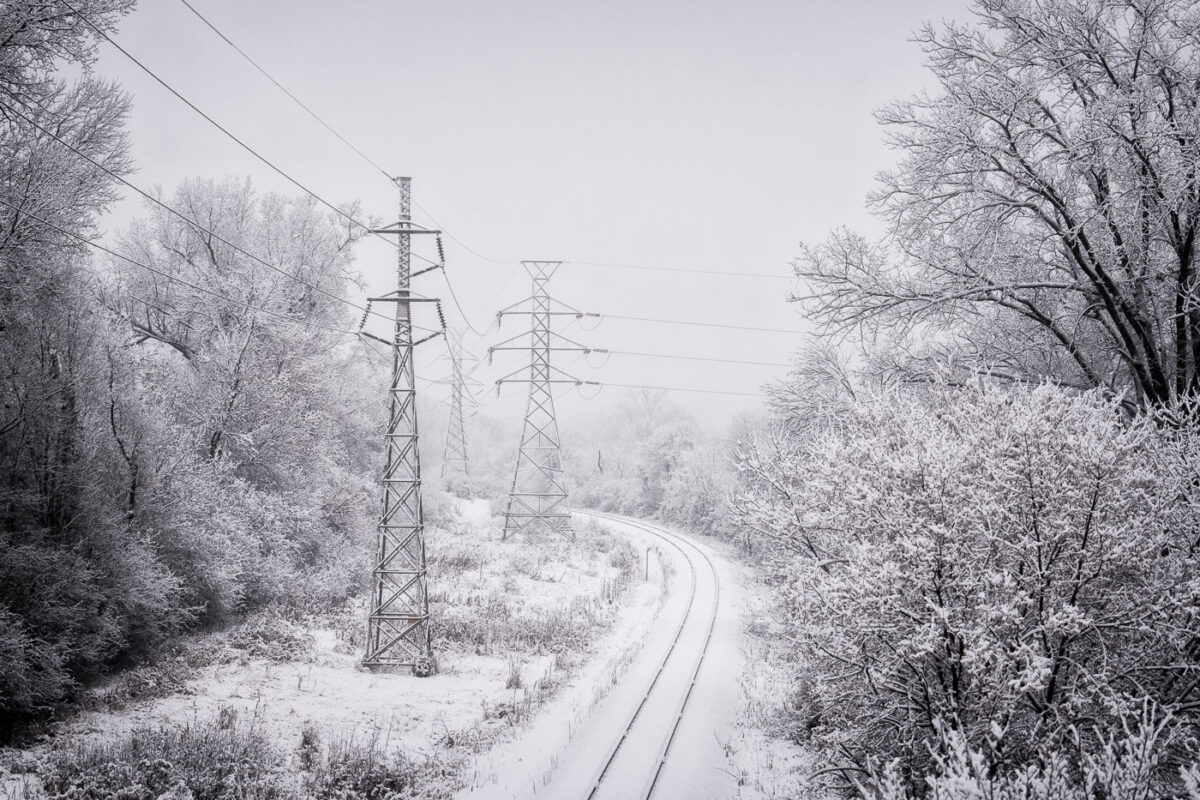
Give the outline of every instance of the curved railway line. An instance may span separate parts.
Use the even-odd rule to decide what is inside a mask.
[[[640,726],[646,726],[651,737],[656,725],[660,727],[659,744],[643,782],[643,788],[636,796],[647,800],[661,793],[663,774],[692,699],[696,684],[709,652],[717,622],[720,603],[720,578],[717,568],[707,553],[686,538],[658,526],[639,520],[603,512],[576,510],[578,514],[605,520],[634,528],[661,540],[679,552],[690,567],[690,584],[686,610],[675,629],[674,636],[653,677],[617,740],[612,745],[586,796],[587,800],[594,800],[605,796],[625,747]],[[665,695],[676,711],[665,720],[643,716],[643,711],[652,699]],[[702,569],[711,579],[712,601],[706,610],[696,605],[697,588],[702,578]],[[699,637],[684,635],[696,626],[698,620],[703,629],[703,636],[697,647],[689,641],[680,649],[681,641]],[[662,678],[669,673],[675,675],[686,675],[687,688]],[[633,798],[625,784],[614,797]],[[623,772],[622,777],[627,783],[633,776]]]

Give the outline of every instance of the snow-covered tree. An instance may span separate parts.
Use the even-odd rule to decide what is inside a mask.
[[[136,509],[139,521],[152,529],[174,569],[185,575],[208,616],[215,619],[247,605],[311,591],[313,602],[343,595],[353,587],[356,558],[329,558],[369,527],[363,512],[372,507],[369,494],[383,391],[372,378],[360,344],[337,332],[352,327],[352,311],[341,299],[353,285],[352,254],[357,235],[337,216],[308,199],[256,194],[247,180],[187,180],[164,202],[205,228],[207,232],[154,204],[122,237],[120,251],[157,272],[115,259],[107,297],[129,323],[136,352],[132,357],[139,387],[142,446],[132,448],[148,502]],[[329,567],[333,559],[338,585],[325,594],[296,579],[297,569]]]
[[[87,67],[95,56],[95,32],[81,14],[102,30],[110,30],[133,5],[129,0],[82,0],[71,4],[15,0],[0,4],[0,665],[0,737],[16,721],[54,706],[68,696],[79,679],[94,675],[124,649],[162,634],[173,624],[162,612],[177,600],[177,583],[156,559],[144,539],[127,529],[111,478],[124,472],[110,424],[114,385],[120,393],[124,374],[108,357],[122,344],[120,332],[95,301],[86,247],[76,238],[94,236],[95,219],[116,196],[111,178],[37,128],[45,128],[79,152],[119,175],[130,168],[123,122],[129,100],[117,87],[87,75],[69,84],[55,73],[64,61]]]
[[[733,535],[725,524],[728,498],[733,488],[734,471],[728,458],[732,448],[724,437],[703,431],[689,414],[670,401],[666,391],[645,389],[629,393],[615,410],[598,422],[593,420],[588,427],[570,431],[567,441],[568,475],[572,485],[572,501],[586,507],[665,520],[702,534]]]
[[[1148,701],[1188,726],[1198,723],[1200,665],[1195,600],[1200,594],[1194,518],[1187,498],[1196,496],[1195,477],[1176,433],[1152,420],[1125,425],[1117,402],[1091,392],[1081,396],[1053,387],[999,389],[980,383],[966,389],[945,388],[916,395],[895,390],[860,397],[836,423],[801,436],[781,432],[772,444],[742,454],[746,489],[738,502],[749,526],[773,542],[784,622],[805,659],[793,702],[798,730],[807,731],[847,779],[861,778],[872,764],[898,757],[906,776],[929,771],[939,725],[959,732],[971,748],[984,748],[996,768],[1022,767],[1053,751],[1077,762],[1095,734],[1112,730]],[[1162,768],[1173,770],[1172,753],[1163,753]]]
[[[889,229],[878,243],[845,230],[801,251],[795,268],[808,283],[811,312],[832,331],[899,332],[924,341],[922,355],[951,353],[986,365],[996,377],[1051,379],[1069,386],[1125,391],[1131,404],[1159,404],[1200,391],[1200,308],[1195,243],[1200,217],[1200,189],[1195,166],[1200,156],[1200,3],[1190,0],[975,0],[973,23],[926,27],[917,34],[935,81],[931,92],[892,104],[877,114],[903,160],[884,176],[872,200]]]

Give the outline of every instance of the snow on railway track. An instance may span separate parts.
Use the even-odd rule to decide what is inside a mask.
[[[721,593],[722,571],[704,548],[687,537],[643,521],[605,513],[575,512],[623,530],[648,544],[659,543],[661,556],[670,558],[680,578],[646,635],[643,645],[610,693],[570,726],[569,741],[548,741],[546,729],[520,738],[508,757],[518,753],[529,769],[509,771],[508,779],[478,787],[466,797],[601,800],[732,798],[737,792],[737,778],[728,768],[726,744],[729,740],[740,655],[737,641],[741,627],[736,613]]]
[[[594,516],[637,528],[668,543],[684,556],[690,566],[690,588],[687,613],[680,623],[667,653],[625,730],[614,746],[587,798],[591,800],[608,795],[605,783],[622,748],[641,719],[641,712],[662,682],[663,674],[667,673],[689,623],[695,618],[705,618],[708,622],[703,641],[698,651],[690,654],[694,667],[689,670],[690,678],[651,775],[639,797],[654,797],[695,688],[696,682],[707,655],[717,620],[720,600],[720,579],[715,566],[707,554],[686,539],[657,526],[650,525],[637,520],[600,512],[589,512]],[[705,613],[699,609],[696,600],[697,586],[704,570],[698,569],[694,555],[700,555],[711,581],[712,607]],[[647,719],[641,723],[651,728],[660,727],[662,721]],[[670,693],[675,687],[669,683],[663,684],[663,691]],[[687,664],[689,654],[681,652],[680,657]],[[664,781],[662,795],[671,794]],[[628,797],[634,796],[623,793],[615,796]]]

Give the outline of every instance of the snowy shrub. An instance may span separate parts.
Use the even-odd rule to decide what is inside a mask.
[[[448,800],[459,786],[453,765],[437,758],[417,760],[385,749],[378,735],[364,741],[346,738],[331,739],[325,760],[314,766],[305,782],[305,797],[347,800]]]
[[[1175,448],[1152,421],[1125,424],[1117,405],[1094,394],[1078,396],[1048,386],[998,390],[979,385],[960,390],[944,388],[921,395],[892,392],[859,401],[828,429],[800,438],[784,436],[741,462],[750,477],[739,504],[750,526],[773,544],[782,614],[816,684],[795,710],[799,725],[831,758],[845,785],[875,764],[895,759],[903,775],[923,775],[935,768],[928,745],[942,725],[952,725],[971,749],[986,749],[994,769],[1011,772],[1054,752],[1073,764],[1148,699],[1186,725],[1197,722],[1197,582],[1193,526],[1178,499],[1196,494],[1183,470],[1167,471],[1162,464]],[[1158,769],[1176,771],[1178,752],[1163,753]]]
[[[510,656],[508,660],[508,673],[505,684],[505,689],[517,689],[522,688],[523,683],[521,671],[521,662],[517,657]]]
[[[194,668],[185,659],[163,659],[151,663],[124,670],[82,696],[80,703],[88,708],[121,709],[133,702],[171,695],[184,689],[187,681],[195,675]]]
[[[321,747],[321,737],[316,727],[311,724],[305,724],[301,733],[301,739],[297,749],[297,759],[301,770],[307,772],[313,770],[317,765]]]
[[[139,728],[122,737],[89,744],[77,741],[49,754],[39,766],[39,774],[48,796],[73,800],[102,800],[116,797],[144,800],[164,797],[221,800],[268,800],[293,796],[280,782],[281,757],[256,730],[235,725],[223,727],[211,721],[190,724],[179,728]]]
[[[307,627],[288,620],[276,613],[268,612],[252,616],[229,633],[229,642],[232,647],[245,652],[252,657],[283,663],[303,660],[311,656],[315,642]]]
[[[32,635],[26,622],[19,616],[0,607],[0,662],[6,666],[0,672],[0,706],[11,716],[30,714],[50,704],[60,701],[71,687],[73,682],[63,666],[65,655],[60,647]]]
[[[523,609],[518,601],[510,600],[503,594],[493,594],[485,598],[468,598],[464,604],[434,605],[434,634],[437,642],[465,646],[480,652],[579,652],[585,650],[605,618],[598,603],[594,599],[577,597],[564,607]]]
[[[188,619],[187,612],[179,608],[179,584],[143,545],[120,530],[97,529],[91,543],[91,553],[66,550],[45,533],[0,531],[0,737],[11,724],[48,712],[73,695],[79,682],[100,675],[127,647],[157,642]],[[175,620],[167,618],[175,610]]]
[[[458,508],[453,497],[449,493],[434,489],[423,492],[422,498],[422,508],[424,521],[427,526],[450,529],[458,519]]]
[[[142,728],[102,741],[71,740],[33,761],[19,753],[0,767],[20,776],[35,773],[47,796],[69,800],[273,800],[285,798],[337,798],[341,800],[374,800],[412,798],[449,798],[457,787],[453,764],[439,758],[415,759],[385,748],[386,742],[378,733],[365,741],[334,737],[323,749],[319,735],[309,726],[305,726],[293,765],[252,726],[241,725],[233,716],[192,723],[176,728]]]
[[[708,534],[721,534],[728,525],[728,509],[727,498],[732,488],[732,471],[723,448],[711,443],[694,447],[680,454],[670,475],[664,483],[659,513],[662,518],[697,532]]]
[[[630,541],[589,520],[577,526],[575,541],[546,536],[536,543],[482,542],[472,536],[439,536],[430,549],[429,568],[441,589],[430,596],[434,646],[464,647],[479,653],[578,653],[587,649],[599,630],[612,620],[612,604],[626,591],[640,567],[639,556]],[[572,584],[564,576],[572,574],[597,578],[596,591]],[[538,584],[545,584],[550,591],[532,590]]]
[[[1083,754],[1052,751],[1043,753],[1036,763],[999,770],[988,750],[994,748],[995,740],[989,741],[987,749],[972,749],[962,732],[940,725],[938,729],[931,772],[915,782],[905,778],[896,762],[857,786],[861,793],[883,800],[908,800],[925,795],[938,800],[1092,800],[1099,797],[1126,800],[1157,800],[1168,796],[1200,800],[1196,777],[1200,772],[1200,764],[1185,766],[1168,783],[1159,768],[1164,750],[1168,750],[1179,734],[1168,719],[1156,720],[1152,713],[1143,713],[1134,726],[1124,725],[1117,731],[1095,737],[1095,750]],[[1172,795],[1182,781],[1185,795]]]

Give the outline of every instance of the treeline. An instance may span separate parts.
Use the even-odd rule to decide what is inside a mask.
[[[757,422],[751,416],[731,423],[727,431],[710,432],[701,427],[688,413],[674,404],[664,390],[643,389],[631,392],[615,409],[585,428],[567,428],[565,439],[566,471],[571,489],[570,503],[581,507],[662,520],[701,534],[737,539],[741,529],[734,525],[728,502],[732,494],[736,478],[732,455],[734,442],[744,439]]]
[[[738,516],[767,548],[764,563],[778,590],[778,626],[793,677],[790,695],[779,699],[781,729],[818,752],[818,780],[847,796],[896,799],[1200,798],[1200,296],[1195,275],[1196,235],[1200,221],[1200,3],[1121,0],[979,1],[973,22],[930,26],[916,34],[935,79],[929,92],[884,108],[879,116],[902,157],[872,199],[888,230],[878,241],[844,231],[803,250],[797,262],[810,314],[824,325],[825,342],[799,357],[795,371],[774,389],[774,433],[744,442],[739,454]]]
[[[96,221],[118,196],[116,177],[132,170],[123,122],[130,100],[117,86],[87,73],[72,82],[55,76],[64,63],[88,67],[95,53],[95,28],[111,31],[133,7],[133,0],[75,0],[69,3],[12,1],[0,6],[0,627],[0,736],[72,699],[81,684],[122,664],[148,657],[172,636],[270,603],[327,604],[359,591],[375,503],[370,478],[380,390],[372,367],[344,345],[348,310],[337,298],[351,288],[354,231],[311,201],[256,193],[247,181],[190,180],[160,200],[190,222],[154,203],[111,247],[124,258],[98,255],[86,242],[97,239]]]

